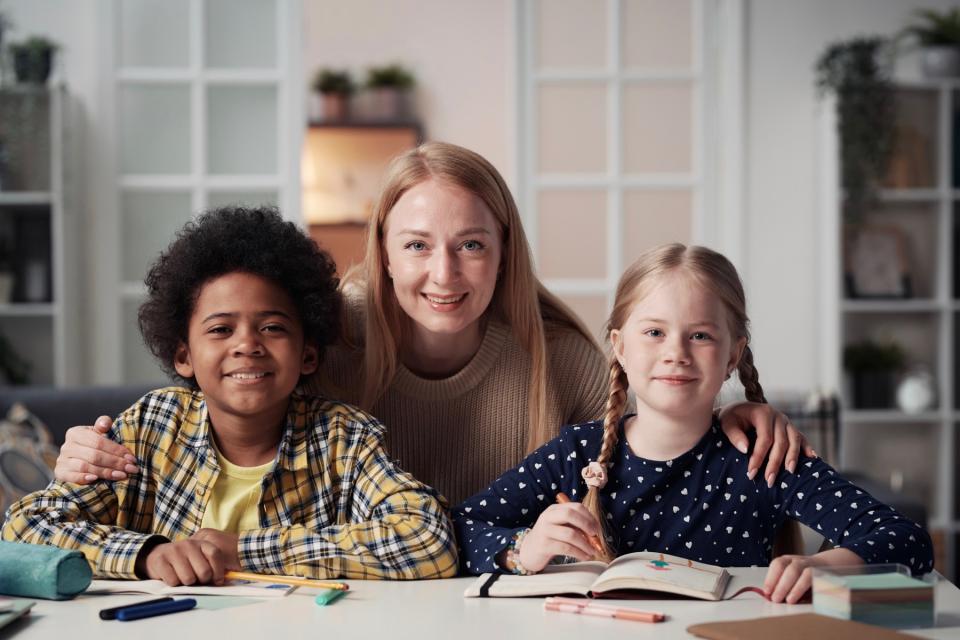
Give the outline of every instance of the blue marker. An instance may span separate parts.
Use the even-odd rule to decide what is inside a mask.
[[[137,605],[125,608],[117,612],[116,616],[117,620],[124,621],[130,621],[148,617],[163,615],[191,609],[195,607],[197,603],[195,599],[191,598],[182,599],[152,604],[141,605]]]

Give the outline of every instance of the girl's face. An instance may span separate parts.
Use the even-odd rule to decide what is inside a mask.
[[[746,343],[746,338],[735,339],[730,330],[727,314],[720,299],[688,275],[678,271],[671,271],[657,278],[648,292],[638,300],[621,328],[610,332],[611,342],[616,356],[626,372],[631,389],[635,392],[639,409],[644,408],[675,418],[698,417],[709,413],[727,375],[735,369]]]
[[[429,179],[411,188],[397,201],[384,222],[384,256],[396,297],[402,309],[413,321],[415,331],[447,337],[478,333],[480,319],[489,305],[495,291],[502,253],[502,237],[496,218],[479,198],[461,187],[436,179]]]

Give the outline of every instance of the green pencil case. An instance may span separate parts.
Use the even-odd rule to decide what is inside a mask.
[[[92,572],[84,555],[79,551],[62,549],[50,546],[0,541],[0,594],[56,600],[68,599],[85,590],[91,582]]]

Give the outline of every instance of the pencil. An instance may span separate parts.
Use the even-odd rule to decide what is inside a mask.
[[[564,605],[582,608],[587,608],[618,613],[628,613],[632,615],[643,616],[641,621],[658,622],[662,621],[666,618],[665,614],[658,612],[651,612],[628,608],[618,607],[611,605],[602,604],[595,601],[555,596],[547,598],[545,604],[554,605]],[[627,617],[622,615],[619,617]]]
[[[600,540],[597,536],[587,536],[588,541],[602,558],[606,555],[602,544]],[[556,496],[557,503],[564,504],[571,502],[570,498],[564,492],[559,492]]]
[[[254,581],[299,586],[345,591],[349,590],[347,583],[323,581],[297,577],[259,574],[239,571],[226,571],[224,577],[228,579]]]

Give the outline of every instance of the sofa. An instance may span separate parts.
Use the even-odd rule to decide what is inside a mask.
[[[22,403],[35,416],[47,426],[58,446],[63,443],[66,430],[74,425],[91,424],[100,415],[116,416],[131,405],[148,391],[166,385],[162,382],[154,384],[140,384],[121,386],[50,387],[36,386],[21,387],[9,386],[0,386],[0,418],[6,416],[12,405],[17,402]]]

